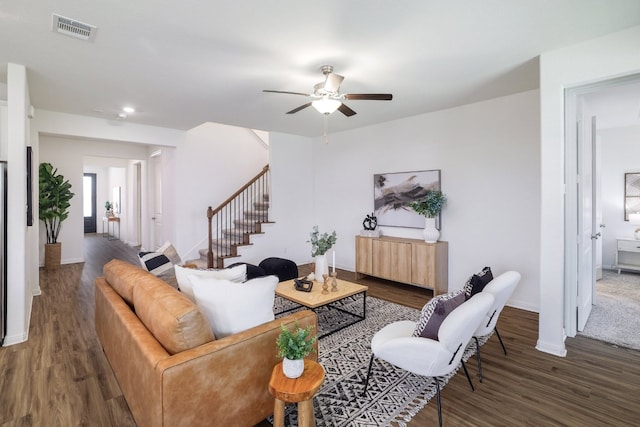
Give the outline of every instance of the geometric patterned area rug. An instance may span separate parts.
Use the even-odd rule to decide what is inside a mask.
[[[371,354],[370,343],[374,334],[385,326],[395,321],[406,320],[417,321],[421,311],[371,297],[367,297],[366,319],[323,338],[319,342],[319,362],[325,370],[325,381],[313,400],[317,427],[342,426],[371,427],[386,426],[405,426],[427,403],[436,394],[436,388],[432,378],[415,375],[376,358],[373,367],[366,395],[362,395],[369,362]],[[335,315],[327,310],[317,309],[321,334],[325,325],[332,326],[331,322],[339,321],[340,315]],[[298,425],[296,405],[287,405],[285,413],[285,425]],[[355,311],[361,310],[362,299],[346,300],[343,308]],[[465,361],[475,353],[475,343],[468,347],[464,356]],[[455,373],[455,372],[440,381],[442,388]],[[277,306],[284,304],[283,301],[276,301]],[[481,343],[489,339],[489,334]]]

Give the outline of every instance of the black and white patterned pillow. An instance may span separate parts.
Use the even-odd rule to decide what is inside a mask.
[[[481,292],[488,283],[493,280],[493,276],[490,267],[486,266],[478,273],[471,276],[465,284],[464,289],[465,294],[467,300],[477,293]]]
[[[154,275],[164,280],[172,286],[177,288],[177,282],[175,278],[174,265],[177,265],[181,264],[181,259],[175,249],[170,242],[167,242],[156,251],[152,252],[139,252],[138,254],[142,267]]]
[[[423,337],[438,340],[438,333],[440,326],[446,317],[456,308],[467,300],[462,289],[445,294],[439,295],[433,298],[423,307],[418,321],[413,334],[414,337]]]

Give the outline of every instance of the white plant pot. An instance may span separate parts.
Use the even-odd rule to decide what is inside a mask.
[[[297,378],[301,376],[304,370],[304,359],[300,359],[292,360],[285,357],[283,360],[283,372],[286,377],[293,379]]]
[[[439,240],[440,233],[435,224],[435,218],[431,218],[425,217],[425,227],[423,230],[423,236],[426,243],[435,243]]]
[[[315,261],[315,280],[322,283],[323,279],[323,274],[329,274],[329,270],[327,260],[326,254],[316,256]]]

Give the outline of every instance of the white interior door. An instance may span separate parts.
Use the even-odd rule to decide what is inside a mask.
[[[162,179],[162,160],[161,155],[153,156],[154,180],[154,190],[153,215],[152,219],[153,223],[154,249],[157,249],[165,242],[164,237],[163,225]]]
[[[595,281],[600,280],[603,274],[602,263],[603,239],[605,224],[603,223],[602,206],[602,185],[601,181],[602,171],[602,154],[600,137],[596,135],[596,118],[594,115],[592,125],[592,134],[594,137],[594,157],[593,161],[594,181],[594,218],[595,228],[600,234],[595,241],[595,260],[594,265],[595,273],[595,277],[593,293],[593,304],[596,305],[596,298]]]
[[[577,331],[583,331],[591,311],[593,292],[595,285],[594,263],[595,259],[595,241],[600,235],[596,233],[594,209],[595,193],[593,166],[595,148],[592,122],[591,118],[586,120],[580,119],[577,126],[577,148],[578,154],[577,158],[578,186],[578,275],[577,298]]]

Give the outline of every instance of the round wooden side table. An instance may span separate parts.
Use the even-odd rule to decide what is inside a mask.
[[[273,369],[271,378],[269,384],[269,391],[275,397],[274,416],[274,427],[284,427],[284,413],[285,403],[298,403],[298,423],[299,427],[315,427],[315,419],[313,409],[313,397],[320,387],[324,380],[325,374],[324,370],[321,365],[314,361],[309,360],[305,360],[305,365],[303,373],[299,378],[293,379],[287,378],[282,371],[282,362],[278,363]]]

